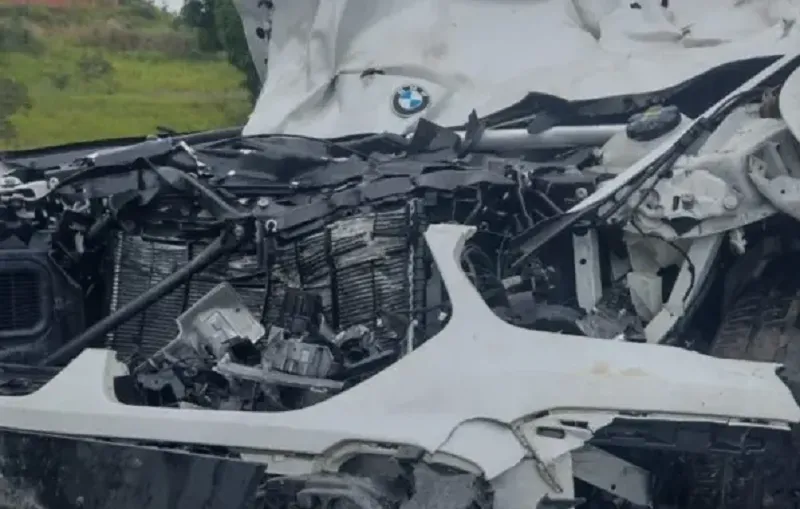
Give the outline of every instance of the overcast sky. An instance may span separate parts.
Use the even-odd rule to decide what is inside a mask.
[[[183,6],[184,0],[153,0],[154,6],[161,7],[166,6],[168,10],[174,13],[178,13]]]

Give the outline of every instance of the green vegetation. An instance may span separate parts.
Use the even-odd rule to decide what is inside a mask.
[[[119,8],[51,9],[40,7],[0,7],[0,149],[28,148],[95,139],[152,134],[159,125],[179,131],[200,130],[242,124],[251,108],[252,95],[247,88],[246,74],[231,64],[223,48],[202,48],[200,30],[140,0],[129,0]]]
[[[204,51],[223,51],[231,64],[245,73],[245,85],[254,97],[259,93],[261,83],[249,54],[247,43],[238,14],[232,0],[185,0],[181,15],[182,22],[187,26],[196,30],[200,49]],[[267,7],[271,6],[271,1],[265,0]],[[270,35],[265,32],[264,36],[268,40]]]

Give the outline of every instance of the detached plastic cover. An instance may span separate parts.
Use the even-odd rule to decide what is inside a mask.
[[[187,356],[192,357],[202,354],[212,355],[218,359],[223,357],[229,341],[238,338],[245,338],[255,342],[262,338],[266,332],[264,327],[249,311],[234,288],[227,281],[218,285],[177,318],[179,334],[152,358],[182,359]]]

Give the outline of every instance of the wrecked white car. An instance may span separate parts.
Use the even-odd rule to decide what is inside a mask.
[[[705,33],[702,16],[688,28],[675,21],[693,12],[688,4],[601,3],[593,11],[580,2],[496,2],[465,0],[438,2],[291,1],[240,4],[255,61],[270,57],[263,95],[244,129],[81,144],[4,155],[0,180],[0,466],[5,504],[15,507],[153,508],[472,508],[571,507],[788,508],[797,505],[795,430],[800,421],[798,227],[800,216],[800,64],[789,11],[760,30]],[[464,52],[473,28],[493,20],[535,39],[520,20],[564,21],[573,20],[579,48],[601,48],[589,59],[608,72],[578,87],[572,74],[554,72],[559,57],[574,74],[578,52],[515,66]],[[648,65],[653,43],[676,72],[629,81]],[[404,54],[394,40],[416,20],[426,20],[412,49]],[[620,49],[624,37],[651,49]],[[645,28],[615,31],[617,19]],[[729,10],[752,17],[750,2]]]

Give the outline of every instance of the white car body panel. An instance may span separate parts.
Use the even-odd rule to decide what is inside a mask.
[[[737,420],[756,420],[766,426],[783,429],[800,420],[800,408],[776,373],[776,364],[720,359],[673,347],[602,340],[526,330],[509,325],[493,314],[461,269],[458,260],[464,243],[473,232],[472,228],[450,225],[431,226],[425,235],[452,300],[454,312],[445,329],[414,352],[368,380],[339,395],[305,409],[279,413],[258,413],[127,406],[114,399],[112,378],[126,371],[109,350],[87,349],[39,391],[26,396],[0,397],[0,427],[38,433],[223,446],[240,451],[309,455],[323,459],[353,442],[410,445],[459,458],[494,476],[518,463],[523,451],[508,440],[513,429],[525,450],[537,451],[546,462],[582,445],[591,433],[559,441],[535,436],[530,426],[551,421],[542,412],[580,413],[596,429],[610,422],[618,412],[653,413],[648,418],[726,422],[735,425]],[[490,451],[491,443],[505,440],[508,445]]]
[[[800,139],[800,71],[795,70],[787,79],[781,88],[779,99],[779,103],[780,113],[787,126],[796,139]]]
[[[238,0],[252,56],[266,84],[244,130],[245,134],[284,133],[329,137],[371,132],[406,132],[418,117],[401,118],[394,114],[389,104],[396,88],[409,84],[421,85],[431,96],[431,105],[420,114],[441,125],[462,125],[473,108],[482,116],[513,104],[529,92],[546,92],[571,100],[596,98],[653,91],[675,85],[720,64],[753,57],[783,54],[797,47],[798,0],[759,0],[743,2],[731,0],[672,0],[665,10],[658,0],[641,0],[637,10],[626,0],[300,0],[274,0],[274,10],[267,11],[268,2]],[[384,74],[361,78],[362,71],[379,68]],[[258,29],[271,30],[271,39],[256,36]]]

